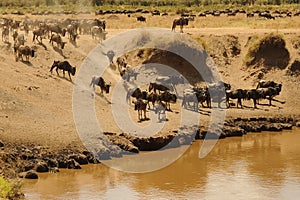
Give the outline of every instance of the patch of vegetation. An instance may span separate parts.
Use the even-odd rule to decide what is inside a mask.
[[[267,35],[261,39],[256,41],[249,45],[249,48],[244,60],[246,66],[253,66],[261,64],[265,67],[269,68],[276,67],[283,69],[288,65],[290,59],[290,55],[287,49],[286,48],[286,43],[282,36],[280,35],[271,33]]]
[[[7,200],[14,199],[19,199],[23,197],[23,196],[20,191],[21,187],[21,186],[20,182],[14,181],[9,181],[5,179],[1,176],[0,177],[0,199],[9,199]]]
[[[295,60],[289,68],[288,73],[289,75],[293,75],[297,76],[300,75],[300,62],[299,60]]]

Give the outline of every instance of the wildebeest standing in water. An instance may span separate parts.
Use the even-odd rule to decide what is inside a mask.
[[[189,22],[188,18],[180,17],[182,18],[176,19],[173,20],[172,31],[175,31],[176,26],[179,25],[180,27],[180,32],[183,33],[183,27],[184,25],[188,25],[188,20]]]
[[[108,95],[111,84],[107,84],[103,78],[104,77],[98,76],[93,76],[90,84],[91,87],[92,85],[95,92],[95,87],[96,85],[100,87],[101,93],[102,95],[104,90]]]
[[[69,74],[70,81],[72,81],[70,74],[72,74],[72,76],[74,76],[76,72],[76,67],[72,67],[68,61],[54,61],[50,70],[51,74],[54,68],[56,68],[57,75],[59,75],[58,70],[58,69],[63,70],[63,75],[65,78],[65,71],[68,71],[68,76]]]

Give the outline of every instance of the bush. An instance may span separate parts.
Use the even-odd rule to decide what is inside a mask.
[[[22,197],[22,195],[20,191],[21,187],[21,186],[20,182],[14,181],[9,181],[5,180],[1,175],[0,178],[0,199],[18,199]]]

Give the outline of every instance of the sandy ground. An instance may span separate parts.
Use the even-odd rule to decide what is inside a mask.
[[[82,146],[75,127],[72,110],[72,101],[73,83],[64,78],[57,76],[55,72],[51,75],[49,70],[54,60],[61,60],[66,59],[73,65],[79,69],[82,62],[88,54],[97,44],[89,35],[80,35],[77,48],[69,43],[63,51],[63,56],[58,52],[49,44],[48,39],[43,40],[45,47],[32,43],[32,37],[31,32],[27,40],[27,44],[32,45],[36,48],[37,53],[35,58],[30,58],[30,63],[20,62],[16,62],[11,46],[0,41],[0,47],[1,51],[0,58],[1,63],[0,72],[0,140],[5,141],[19,143],[32,143],[50,146],[54,149],[62,148],[69,145],[74,146]],[[233,88],[254,88],[257,82],[257,78],[249,76],[255,69],[246,69],[243,63],[243,58],[247,50],[247,39],[255,34],[262,36],[271,32],[279,32],[284,35],[291,58],[291,62],[298,58],[300,51],[292,46],[291,41],[296,37],[300,35],[300,29],[281,29],[277,30],[271,29],[229,28],[185,28],[185,34],[195,38],[201,37],[208,38],[212,35],[222,36],[231,35],[237,36],[241,47],[241,54],[231,59],[230,64],[219,66],[219,70],[224,80],[232,84]],[[299,77],[293,77],[286,75],[286,69],[284,70],[273,70],[264,75],[264,79],[271,80],[282,83],[283,87],[282,93],[275,98],[281,102],[274,102],[274,106],[259,105],[259,109],[253,110],[251,101],[246,101],[244,109],[231,108],[226,110],[227,116],[232,117],[270,116],[275,115],[299,115],[300,102],[299,97],[299,91],[300,81]],[[96,95],[96,101],[95,106],[99,120],[104,131],[119,132],[122,131],[115,125],[111,111],[111,104],[107,103],[106,99],[110,100],[112,93],[103,97]],[[171,105],[173,109],[172,113],[168,112],[167,114],[169,121],[165,123],[164,131],[170,131],[177,129],[181,114],[180,102],[175,105]],[[199,115],[204,123],[210,120],[210,109],[205,108],[201,108]],[[121,78],[116,71],[109,69],[107,79],[112,79],[112,90],[115,82]],[[117,34],[125,31],[128,29],[113,29],[107,28],[108,38],[112,37]],[[131,105],[130,110],[133,121],[137,123],[137,115]],[[138,125],[147,125],[150,121]],[[75,74],[73,80],[77,79]],[[12,42],[11,35],[9,40]],[[99,93],[99,89],[95,92]]]

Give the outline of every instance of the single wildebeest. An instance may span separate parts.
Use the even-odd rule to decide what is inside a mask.
[[[260,80],[258,84],[257,85],[256,89],[261,88],[266,88],[271,87],[275,88],[276,87],[280,87],[281,89],[282,85],[282,84],[277,83],[273,81]]]
[[[159,91],[168,91],[169,89],[169,88],[165,86],[154,82],[150,82],[149,87],[149,92],[151,92],[152,88],[156,94],[157,89]]]
[[[9,34],[9,28],[6,26],[4,26],[2,30],[2,41],[8,42],[9,38],[8,40]]]
[[[273,102],[271,102],[273,98],[274,97],[280,94],[281,90],[281,85],[279,88],[279,86],[277,87],[271,87],[265,88],[261,88],[255,89],[261,94],[260,96],[264,98],[262,99],[267,99],[269,100],[269,104],[271,107],[272,103]]]
[[[209,91],[207,87],[203,88],[198,87],[194,87],[193,89],[196,94],[197,99],[198,103],[201,103],[202,107],[204,107],[203,103],[206,102],[206,107],[211,108],[211,100]]]
[[[176,95],[171,93],[167,91],[164,91],[164,92],[160,94],[158,98],[160,99],[158,100],[165,102],[166,104],[166,109],[170,111],[171,111],[170,104],[171,103],[176,103],[177,97]]]
[[[72,80],[70,75],[71,73],[73,77],[74,76],[76,72],[76,67],[72,67],[68,61],[54,61],[50,70],[51,74],[54,68],[56,68],[57,76],[58,74],[59,76],[58,69],[63,70],[63,75],[65,78],[65,71],[67,71],[71,82]]]
[[[13,31],[12,38],[13,36],[13,41],[15,41],[18,35],[18,33],[17,29],[14,29]]]
[[[142,99],[137,99],[139,100],[133,101],[134,105],[134,110],[137,110],[138,112],[138,117],[140,123],[142,120],[146,120],[147,119],[146,114],[147,105],[147,101],[146,101]],[[142,116],[143,112],[144,114],[144,119]]]
[[[138,16],[137,19],[137,21],[146,22],[146,18],[143,16]]]
[[[197,112],[198,112],[198,101],[196,93],[193,89],[185,89],[183,93],[183,97],[182,106],[183,107],[186,109],[187,109],[189,105],[190,107],[190,102],[194,103],[193,104],[193,110]]]
[[[126,99],[127,102],[130,102],[130,97],[135,97],[133,98],[147,100],[147,92],[145,91],[141,91],[141,89],[139,88],[129,88],[127,92]]]
[[[242,104],[242,99],[246,99],[247,95],[247,90],[239,89],[235,90],[226,90],[226,104],[229,109],[230,105],[230,99],[237,99],[237,108],[240,104],[241,108],[243,107]]]
[[[61,36],[57,34],[52,34],[50,39],[49,44],[50,42],[53,47],[53,42],[56,42],[57,43],[57,47],[61,47],[59,48],[64,49],[64,47],[66,43],[67,42],[63,42]]]
[[[41,43],[42,43],[42,39],[44,35],[45,37],[46,31],[44,28],[39,28],[34,30],[33,31],[33,41],[34,43],[36,38],[38,42]],[[39,38],[41,39],[38,39]]]
[[[188,20],[189,22],[188,18],[186,18],[182,17],[178,19],[174,19],[173,22],[172,27],[172,31],[175,31],[176,26],[179,25],[180,27],[180,32],[183,33],[183,27],[184,25],[188,25]]]
[[[107,58],[108,57],[110,64],[113,63],[113,59],[115,55],[115,52],[113,50],[109,50],[106,54]]]
[[[24,45],[25,43],[25,38],[24,34],[19,34],[16,39],[15,42],[16,44],[20,45]]]
[[[51,24],[47,26],[48,30],[48,31],[50,34],[51,36],[53,32],[59,34],[60,34],[64,37],[66,33],[66,29],[61,28],[58,24]]]
[[[25,57],[27,62],[28,60],[29,62],[29,56],[34,57],[35,53],[35,50],[31,49],[29,46],[19,45],[20,46],[15,46],[13,47],[18,49],[15,49],[16,54],[17,58],[16,56],[16,61],[21,58],[23,62],[23,54]]]
[[[111,84],[107,84],[103,78],[104,77],[97,76],[93,76],[90,84],[91,87],[92,85],[95,92],[95,87],[96,85],[100,87],[101,93],[102,95],[104,90],[108,95]]]
[[[98,40],[100,42],[101,42],[106,39],[106,34],[107,34],[104,30],[104,29],[98,26],[94,26],[91,28],[91,32],[92,38]]]

